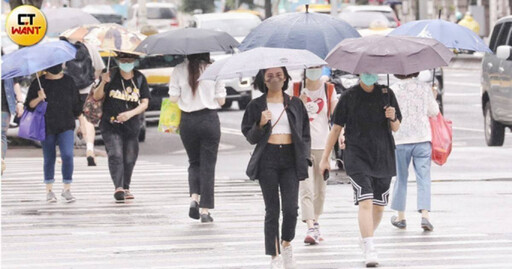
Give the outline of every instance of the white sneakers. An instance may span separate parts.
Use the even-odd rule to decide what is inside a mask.
[[[293,256],[293,250],[291,245],[287,247],[282,247],[282,249],[281,256],[276,257],[271,259],[271,269],[295,269],[297,268],[295,260]]]
[[[365,261],[366,267],[377,267],[378,265],[378,255],[376,250],[373,246],[373,248],[365,249],[364,256],[365,254]]]
[[[293,256],[293,250],[291,245],[290,245],[286,247],[282,247],[282,255],[284,267],[286,269],[294,269],[296,268],[296,264],[295,260]]]
[[[366,267],[377,267],[379,263],[378,262],[378,254],[374,246],[373,241],[373,237],[369,237],[364,239],[363,238],[359,238],[359,245],[361,249],[363,252]]]
[[[277,256],[279,257],[273,258],[271,260],[271,269],[284,269],[283,264],[283,262],[281,256]]]

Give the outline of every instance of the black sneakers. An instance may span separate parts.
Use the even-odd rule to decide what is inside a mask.
[[[200,219],[199,206],[199,204],[195,201],[191,201],[189,211],[189,217],[193,219]]]
[[[119,190],[114,193],[114,197],[117,203],[118,202],[124,202],[125,200],[125,194],[124,190]]]
[[[201,214],[201,222],[204,223],[208,223],[213,222],[213,218],[211,217],[210,213],[206,214]]]
[[[400,229],[405,229],[407,225],[406,226],[406,221],[405,219],[398,221],[397,220],[397,216],[392,216],[391,219],[391,224],[396,227]]]

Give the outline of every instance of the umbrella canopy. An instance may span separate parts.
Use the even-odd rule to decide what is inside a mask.
[[[333,49],[326,58],[326,61],[330,67],[339,69],[354,74],[366,73],[389,74],[396,74],[405,75],[425,70],[448,65],[453,55],[451,51],[443,45],[434,39],[411,37],[402,37],[380,36],[374,35],[361,38],[344,40]]]
[[[183,28],[185,29],[173,30],[147,37],[136,49],[137,52],[148,54],[156,54],[163,55],[167,54],[178,55],[185,55],[211,52],[224,51],[228,52],[239,46],[239,43],[231,36],[226,32],[194,28]]]
[[[2,57],[3,62],[2,65],[2,79],[6,79],[21,76],[29,75],[61,63],[74,59],[76,54],[76,48],[67,42],[63,41],[55,41],[53,42],[42,43],[32,46],[23,48],[14,52],[8,54]]]
[[[266,69],[276,67],[285,67],[290,70],[297,69],[304,69],[315,66],[325,65],[326,62],[308,50],[285,49],[279,48],[265,48],[261,47],[246,51],[215,62],[204,71],[199,80],[214,80],[221,79],[238,78],[255,76],[260,69]]]
[[[479,36],[469,29],[460,25],[440,19],[436,19],[434,20],[428,20],[412,21],[401,26],[392,31],[389,35],[392,36],[410,36],[430,38],[435,39],[445,45],[446,47],[459,50],[465,50],[485,52],[492,52],[489,48]]]
[[[328,15],[317,13],[307,13],[290,13],[274,16],[264,21],[249,33],[240,46],[239,49],[243,51],[259,47],[287,48],[296,49],[305,49],[311,51],[321,58],[325,58],[329,51],[345,38],[353,38],[360,37],[359,33],[349,24],[342,20]]]
[[[142,41],[144,39],[140,34],[131,31],[117,24],[97,24],[93,25],[86,25],[70,29],[60,35],[70,40],[84,42],[93,45],[102,50],[114,50],[126,52],[133,52]]]
[[[49,9],[44,9],[43,12],[47,20],[48,25],[47,30],[47,34],[51,36],[57,36],[61,33],[71,28],[72,28],[88,24],[99,24],[100,22],[96,18],[80,9],[74,8],[53,8]]]

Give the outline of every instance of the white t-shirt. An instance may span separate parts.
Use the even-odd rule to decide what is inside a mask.
[[[324,149],[327,139],[329,132],[329,123],[327,115],[328,111],[328,106],[324,83],[320,87],[317,91],[312,91],[306,88],[302,88],[302,92],[306,94],[308,100],[305,106],[308,113],[309,118],[310,122],[311,146],[312,149]],[[336,97],[331,96],[331,100]]]
[[[436,116],[439,112],[439,107],[435,99],[429,84],[424,82],[422,82],[415,78],[410,79],[401,80],[390,87],[395,94],[402,116],[402,121],[399,130],[393,134],[396,144],[407,144],[425,142],[431,141],[431,129],[428,117]]]
[[[192,89],[189,84],[188,77],[188,65],[189,61],[185,60],[184,62],[176,66],[173,71],[170,79],[169,90],[169,97],[179,97],[178,105],[181,110],[185,112],[192,112],[204,109],[220,109],[221,107],[215,98],[225,98],[227,94],[226,92],[225,85],[222,81],[200,80],[195,94],[192,93]]]
[[[272,115],[271,120],[271,125],[274,126],[272,130],[272,134],[291,134],[291,130],[289,122],[286,111],[284,111],[284,107],[283,103],[267,103],[267,106],[269,110],[270,110]]]

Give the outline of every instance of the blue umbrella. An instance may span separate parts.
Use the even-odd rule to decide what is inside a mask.
[[[54,42],[49,42],[23,48],[8,54],[2,57],[3,62],[2,65],[2,79],[6,79],[16,77],[29,75],[64,62],[74,59],[76,54],[76,48],[68,42],[62,41],[56,41]]]
[[[240,46],[239,49],[243,51],[259,47],[287,48],[294,49],[305,49],[312,52],[321,58],[325,58],[329,51],[346,38],[351,38],[360,37],[359,33],[350,25],[342,20],[328,15],[316,13],[309,13],[289,13],[271,17],[263,22],[249,33]]]
[[[433,38],[440,42],[444,45],[449,48],[460,50],[465,50],[485,52],[492,52],[489,48],[479,36],[469,29],[463,26],[450,22],[439,19],[433,20],[422,20],[409,22],[397,28],[387,35],[392,36],[409,36]]]

